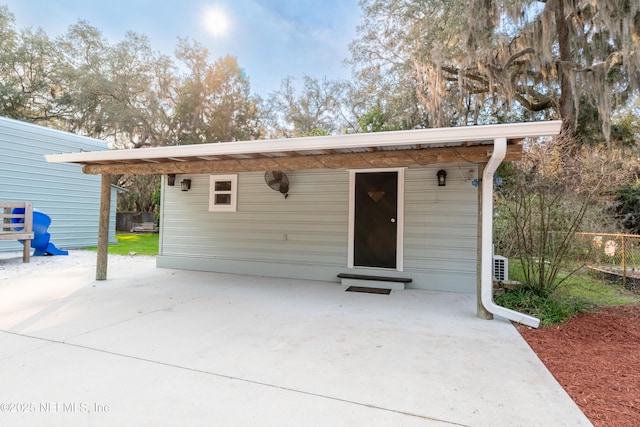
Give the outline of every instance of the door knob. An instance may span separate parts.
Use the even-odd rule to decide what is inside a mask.
[[[396,219],[395,218],[391,218],[391,223],[395,223],[396,221]]]

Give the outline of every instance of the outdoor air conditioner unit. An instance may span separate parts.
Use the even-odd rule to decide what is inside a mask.
[[[498,255],[493,255],[493,276],[495,280],[502,281],[508,281],[508,259],[502,256]]]

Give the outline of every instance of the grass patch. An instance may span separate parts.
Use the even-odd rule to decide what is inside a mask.
[[[596,276],[590,273],[585,269],[568,278],[556,292],[560,297],[585,300],[596,306],[612,306],[621,305],[638,302],[640,301],[640,295],[625,289],[621,283],[612,282]]]
[[[542,327],[564,322],[580,313],[591,311],[599,307],[621,305],[640,302],[640,294],[624,289],[622,285],[608,281],[593,275],[586,268],[578,271],[569,277],[551,294],[529,286],[524,286],[516,290],[505,289],[503,293],[495,296],[495,302],[499,305],[540,318]],[[509,259],[509,278],[522,281],[522,271],[518,260]]]
[[[109,244],[109,253],[113,254],[126,255],[134,254],[139,255],[150,255],[154,256],[158,254],[159,237],[159,233],[152,233],[148,234],[144,233],[140,233],[136,234],[117,234],[116,237],[118,244]],[[89,249],[98,250],[95,247]]]

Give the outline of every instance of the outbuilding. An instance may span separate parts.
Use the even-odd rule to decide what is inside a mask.
[[[100,177],[84,174],[80,166],[74,164],[50,163],[45,160],[44,155],[54,153],[90,151],[97,152],[109,150],[106,142],[16,120],[0,117],[0,202],[30,202],[36,208],[51,218],[51,223],[47,231],[51,234],[51,240],[57,247],[69,249],[97,246],[97,233],[99,221],[100,201],[99,193],[101,184]],[[116,191],[109,195],[112,201],[111,230],[108,240],[115,243],[115,203]],[[22,250],[22,245],[17,241],[0,241],[0,252]]]
[[[537,319],[496,306],[492,299],[492,225],[494,172],[501,162],[521,158],[524,139],[553,136],[560,132],[561,121],[539,122],[474,126],[288,139],[235,142],[86,153],[72,153],[46,156],[49,162],[82,164],[86,174],[103,176],[103,234],[109,217],[108,184],[113,173],[163,174],[158,267],[320,280],[370,283],[377,281],[422,289],[479,294],[479,305],[493,313],[537,327]],[[106,244],[99,244],[97,278],[106,279]]]

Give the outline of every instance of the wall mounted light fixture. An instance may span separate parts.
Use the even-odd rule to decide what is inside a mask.
[[[170,186],[174,186],[175,184],[176,174],[168,174],[167,177],[167,185]]]
[[[189,191],[191,187],[191,179],[183,179],[181,182],[181,190],[184,191]]]
[[[446,178],[447,174],[445,170],[441,169],[437,172],[437,178],[438,186],[445,186],[446,184]]]

